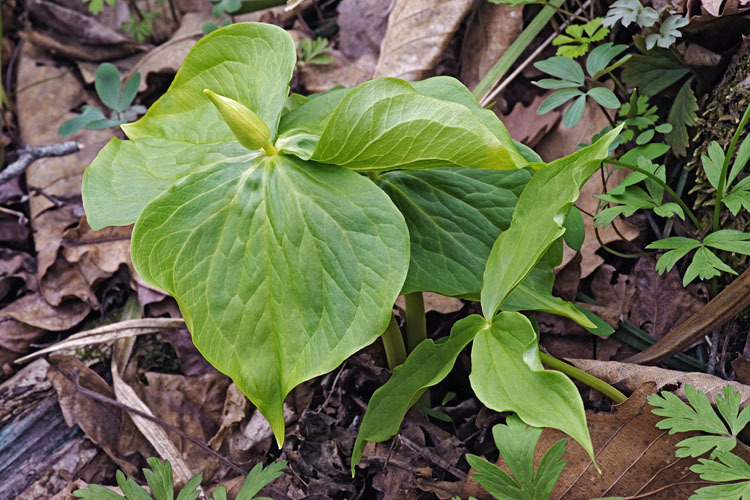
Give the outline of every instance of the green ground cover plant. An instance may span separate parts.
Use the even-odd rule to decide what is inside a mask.
[[[395,435],[406,410],[449,372],[460,351],[473,341],[471,384],[480,401],[495,411],[513,411],[528,425],[556,427],[570,435],[592,454],[583,405],[575,385],[563,373],[543,369],[534,323],[518,311],[544,311],[569,317],[600,335],[612,333],[600,320],[551,294],[554,266],[560,262],[563,233],[577,224],[567,217],[583,183],[599,168],[623,127],[617,127],[575,153],[545,165],[533,151],[513,141],[494,113],[481,107],[469,91],[454,78],[440,77],[412,83],[386,77],[311,98],[290,94],[288,85],[296,64],[294,41],[284,30],[265,24],[239,23],[214,31],[195,44],[169,89],[138,122],[121,126],[130,140],[112,139],[85,172],[82,189],[85,209],[91,228],[135,224],[132,240],[132,262],[143,279],[175,296],[198,349],[216,368],[230,376],[269,421],[280,446],[284,437],[283,400],[297,384],[332,370],[352,354],[381,337],[395,374],[373,397],[361,426],[351,465],[354,470],[366,441],[381,441]],[[414,327],[423,290],[480,301],[482,312],[456,322],[448,338],[428,341],[423,328]],[[391,310],[399,294],[407,294],[407,350]]]
[[[102,103],[111,110],[109,118],[97,107],[84,104],[79,115],[63,123],[58,130],[58,134],[65,139],[82,129],[95,130],[118,126],[134,120],[146,112],[146,107],[132,104],[137,94],[141,76],[140,73],[136,73],[129,78],[124,87],[122,86],[120,73],[112,63],[101,63],[97,69],[95,77],[95,90]]]
[[[76,497],[91,500],[175,500],[175,488],[170,461],[152,457],[147,459],[150,468],[144,468],[143,472],[150,491],[147,491],[130,478],[118,470],[116,474],[117,483],[124,495],[121,495],[100,485],[92,484],[85,489],[78,489],[72,493]],[[246,477],[239,491],[234,500],[272,500],[267,497],[259,497],[255,496],[261,489],[282,475],[287,462],[282,460],[265,467],[260,463],[256,464]],[[202,473],[198,473],[188,480],[176,496],[176,500],[195,500],[203,494],[201,488]],[[209,500],[227,500],[227,492],[225,486],[219,486],[213,492],[212,497],[205,497]]]

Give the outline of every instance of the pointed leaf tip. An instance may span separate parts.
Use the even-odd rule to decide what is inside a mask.
[[[270,141],[271,135],[269,128],[257,114],[241,103],[230,98],[215,93],[209,89],[204,89],[203,93],[209,98],[239,142],[245,147],[252,150],[264,149],[269,155],[276,154],[277,150]]]

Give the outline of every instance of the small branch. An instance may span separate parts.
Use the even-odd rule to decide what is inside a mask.
[[[0,174],[0,185],[1,185],[20,175],[35,161],[39,158],[64,156],[78,152],[83,146],[73,141],[65,142],[47,146],[39,146],[33,147],[27,146],[19,150],[17,160],[7,166]]]

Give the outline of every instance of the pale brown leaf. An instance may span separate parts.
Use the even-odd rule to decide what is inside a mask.
[[[388,76],[412,81],[422,79],[427,71],[433,68],[471,7],[472,0],[396,0],[388,21],[388,29],[381,45],[380,56],[374,74],[374,78]]]

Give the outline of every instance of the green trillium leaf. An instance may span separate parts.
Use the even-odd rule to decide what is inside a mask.
[[[405,217],[411,240],[411,253],[410,266],[403,292],[432,291],[443,295],[460,297],[475,294],[480,290],[483,271],[493,242],[501,232],[509,227],[514,207],[521,192],[532,175],[527,170],[489,171],[461,168],[446,168],[429,170],[399,170],[383,173],[377,178],[377,183],[390,197]]]
[[[536,427],[550,427],[558,429],[573,437],[593,458],[593,448],[586,423],[585,412],[578,390],[570,379],[562,373],[544,369],[540,361],[536,334],[530,321],[519,312],[501,312],[493,321],[490,329],[485,326],[477,330],[472,347],[472,369],[470,381],[475,394],[487,407],[498,412],[513,411],[527,424]]]
[[[387,196],[369,180],[346,168],[300,160],[292,147],[276,154],[277,126],[287,103],[289,81],[295,64],[294,42],[284,30],[270,25],[247,23],[221,28],[200,40],[188,55],[169,90],[140,121],[123,127],[130,141],[111,140],[85,172],[83,187],[84,205],[92,228],[135,223],[131,253],[135,268],[146,281],[171,293],[179,304],[197,347],[214,366],[230,376],[268,419],[279,442],[284,438],[283,401],[291,389],[303,381],[331,370],[350,355],[375,340],[385,328],[408,269],[409,242],[406,222]],[[294,112],[316,100],[295,99],[285,116],[285,123],[295,125]]]
[[[404,216],[409,229],[411,254],[409,269],[402,293],[430,291],[444,295],[478,300],[485,266],[493,243],[500,233],[509,227],[513,210],[520,194],[531,176],[529,170],[493,171],[459,168],[446,168],[427,170],[400,170],[383,173],[377,179],[378,185],[388,194]],[[593,326],[581,311],[571,304],[552,295],[554,268],[561,259],[561,246],[557,258],[545,259],[511,294],[502,306],[504,310],[539,310],[568,317],[588,327]]]
[[[191,175],[155,199],[142,212],[133,232],[133,263],[144,280],[169,292],[178,301],[195,343],[205,358],[221,371],[229,375],[271,423],[279,443],[283,441],[284,427],[282,405],[285,397],[297,384],[333,369],[350,355],[376,339],[385,329],[408,267],[408,234],[403,218],[384,193],[367,179],[342,167],[311,164],[290,156],[257,156],[251,160],[222,165]]]
[[[469,109],[484,126],[493,133],[508,151],[516,165],[520,167],[525,166],[529,161],[521,155],[516,143],[512,139],[507,129],[494,112],[481,106],[474,95],[461,83],[457,79],[446,76],[439,76],[416,82],[409,82],[412,87],[421,94],[443,100],[460,104]],[[533,160],[541,162],[540,158]]]
[[[199,40],[188,55],[166,94],[154,103],[139,121],[121,126],[131,141],[111,140],[85,172],[82,188],[84,207],[90,225],[94,230],[111,225],[126,225],[134,223],[143,207],[185,176],[249,153],[237,143],[234,135],[208,97],[203,94],[204,88],[237,101],[253,111],[269,127],[272,139],[288,93],[288,84],[294,69],[296,57],[294,42],[285,30],[271,25],[251,23],[239,23],[215,31]],[[237,44],[242,44],[242,50],[237,50]]]
[[[551,163],[535,173],[520,196],[514,212],[510,228],[499,236],[493,246],[486,266],[481,293],[481,303],[484,316],[490,320],[511,292],[528,274],[554,241],[564,234],[564,221],[573,203],[577,200],[580,188],[608,155],[608,148],[618,135],[622,125],[606,134],[592,145]]]
[[[311,158],[324,163],[331,163],[362,171],[380,171],[396,169],[422,169],[444,167],[461,167],[491,169],[515,169],[519,166],[508,148],[466,106],[421,94],[405,81],[392,78],[383,78],[360,84],[344,97],[328,121]]]
[[[373,394],[364,417],[360,426],[352,454],[351,466],[352,472],[361,459],[366,442],[381,442],[395,436],[407,411],[416,401],[425,389],[442,381],[450,372],[459,354],[482,328],[488,327],[486,320],[478,315],[471,315],[454,323],[449,337],[444,341],[436,344],[431,338],[421,342],[407,358],[405,362],[395,368],[390,379]]]

